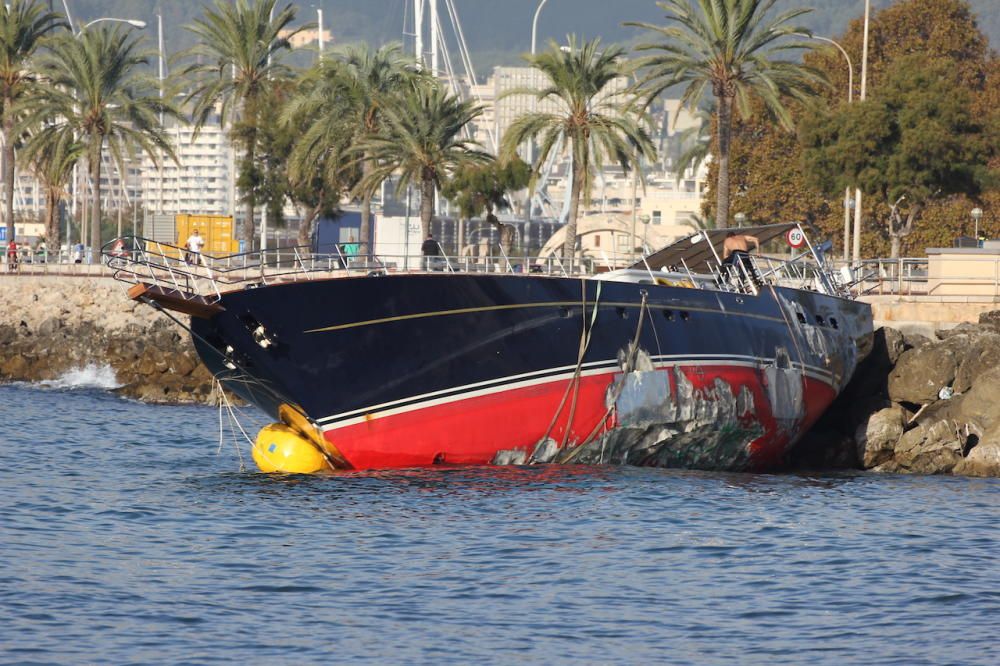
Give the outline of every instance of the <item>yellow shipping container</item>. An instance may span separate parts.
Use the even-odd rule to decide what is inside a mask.
[[[198,230],[199,234],[204,240],[203,252],[217,256],[223,256],[237,252],[238,244],[233,241],[233,220],[232,216],[179,214],[175,216],[175,226],[177,238],[177,246],[182,248],[186,246],[187,240],[194,230]]]

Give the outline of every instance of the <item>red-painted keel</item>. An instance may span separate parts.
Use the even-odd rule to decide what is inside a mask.
[[[530,453],[548,429],[570,382],[568,377],[538,381],[531,385],[496,389],[491,392],[430,401],[397,410],[377,411],[326,430],[324,435],[354,469],[406,468],[443,464],[474,465],[489,464],[500,450],[521,449]],[[714,366],[699,365],[681,367],[696,391],[709,387],[720,377],[735,393],[746,387],[753,396],[754,411],[741,417],[755,420],[764,428],[764,434],[749,444],[750,469],[767,469],[780,463],[790,442],[790,433],[779,428],[772,414],[762,372],[752,367],[721,365]],[[558,442],[567,440],[571,446],[583,441],[607,415],[606,397],[618,371],[610,370],[580,378],[573,420],[570,424],[571,395],[566,401],[549,436]],[[805,413],[796,431],[802,433],[815,422],[836,396],[834,388],[822,381],[806,376],[804,380],[803,393]],[[613,410],[603,426],[610,429],[617,425]],[[671,375],[671,394],[676,397],[676,384]],[[660,370],[672,374],[671,367]]]

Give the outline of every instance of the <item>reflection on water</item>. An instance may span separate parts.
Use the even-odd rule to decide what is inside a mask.
[[[453,468],[287,478],[242,471],[230,447],[218,454],[217,413],[207,408],[147,407],[99,392],[0,387],[9,426],[0,453],[1,551],[5,576],[0,591],[0,661],[94,663],[541,662],[1000,664],[993,628],[1000,613],[997,530],[1000,484],[992,480],[847,474],[827,476],[749,475],[606,467]]]

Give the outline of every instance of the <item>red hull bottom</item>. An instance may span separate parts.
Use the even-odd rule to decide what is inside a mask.
[[[524,386],[513,387],[486,394],[428,402],[400,410],[376,411],[342,425],[329,426],[323,436],[353,468],[358,470],[430,466],[436,464],[461,465],[489,465],[500,451],[520,450],[530,454],[545,435],[568,388],[571,379],[562,377]],[[835,390],[825,382],[805,375],[802,381],[803,410],[792,429],[774,419],[764,375],[758,368],[726,365],[677,367],[696,392],[710,392],[719,378],[732,389],[734,396],[745,388],[753,400],[746,413],[737,415],[741,422],[754,421],[758,435],[746,442],[745,470],[762,470],[779,464],[792,440],[814,423],[836,396]],[[567,399],[548,437],[572,447],[584,441],[593,431],[606,432],[620,426],[615,410],[608,411],[605,399],[618,374],[615,369],[580,378],[572,423],[569,417],[571,398]],[[670,378],[671,396],[676,396],[676,379]],[[660,369],[672,376],[671,369]]]

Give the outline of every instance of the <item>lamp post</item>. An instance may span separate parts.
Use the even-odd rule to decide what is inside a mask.
[[[735,214],[734,219],[738,227],[743,227],[747,220],[747,217],[745,213],[740,212]]]
[[[983,210],[978,207],[971,210],[971,216],[974,222],[975,228],[974,233],[974,237],[976,241],[976,246],[979,247],[979,224],[983,216]]]
[[[844,226],[844,243],[843,258],[846,263],[850,256],[851,232],[851,211],[854,207],[849,186],[845,191],[844,207],[845,211]],[[832,39],[825,37],[813,35],[807,35],[803,33],[804,36],[831,44],[841,53],[847,62],[849,78],[848,89],[848,104],[853,103],[854,67],[849,55],[842,45]]]
[[[109,22],[124,23],[134,28],[140,29],[144,29],[147,25],[145,21],[133,19],[128,19],[112,17],[101,17],[92,20],[84,24],[75,32],[74,37],[79,39],[88,28],[100,22]],[[74,211],[76,199],[78,180],[78,162],[74,162],[73,171],[74,194],[73,203]],[[80,239],[85,248],[88,241],[88,229],[86,224],[81,224],[81,230]],[[96,220],[90,219],[90,225],[100,225],[100,220]],[[121,224],[120,215],[120,208],[121,204],[119,201],[119,237]],[[86,204],[83,213],[84,221],[86,221]],[[69,18],[68,7],[64,1],[64,6],[67,10],[67,16]],[[120,182],[124,176],[119,172]],[[85,180],[89,185],[89,178],[85,176]],[[92,248],[92,252],[97,250]]]
[[[867,95],[868,52],[870,25],[870,0],[865,0],[865,12],[864,21],[860,100],[865,102]],[[857,266],[860,262],[861,228],[862,222],[862,192],[858,187],[855,192],[855,211],[853,247],[853,263]]]

